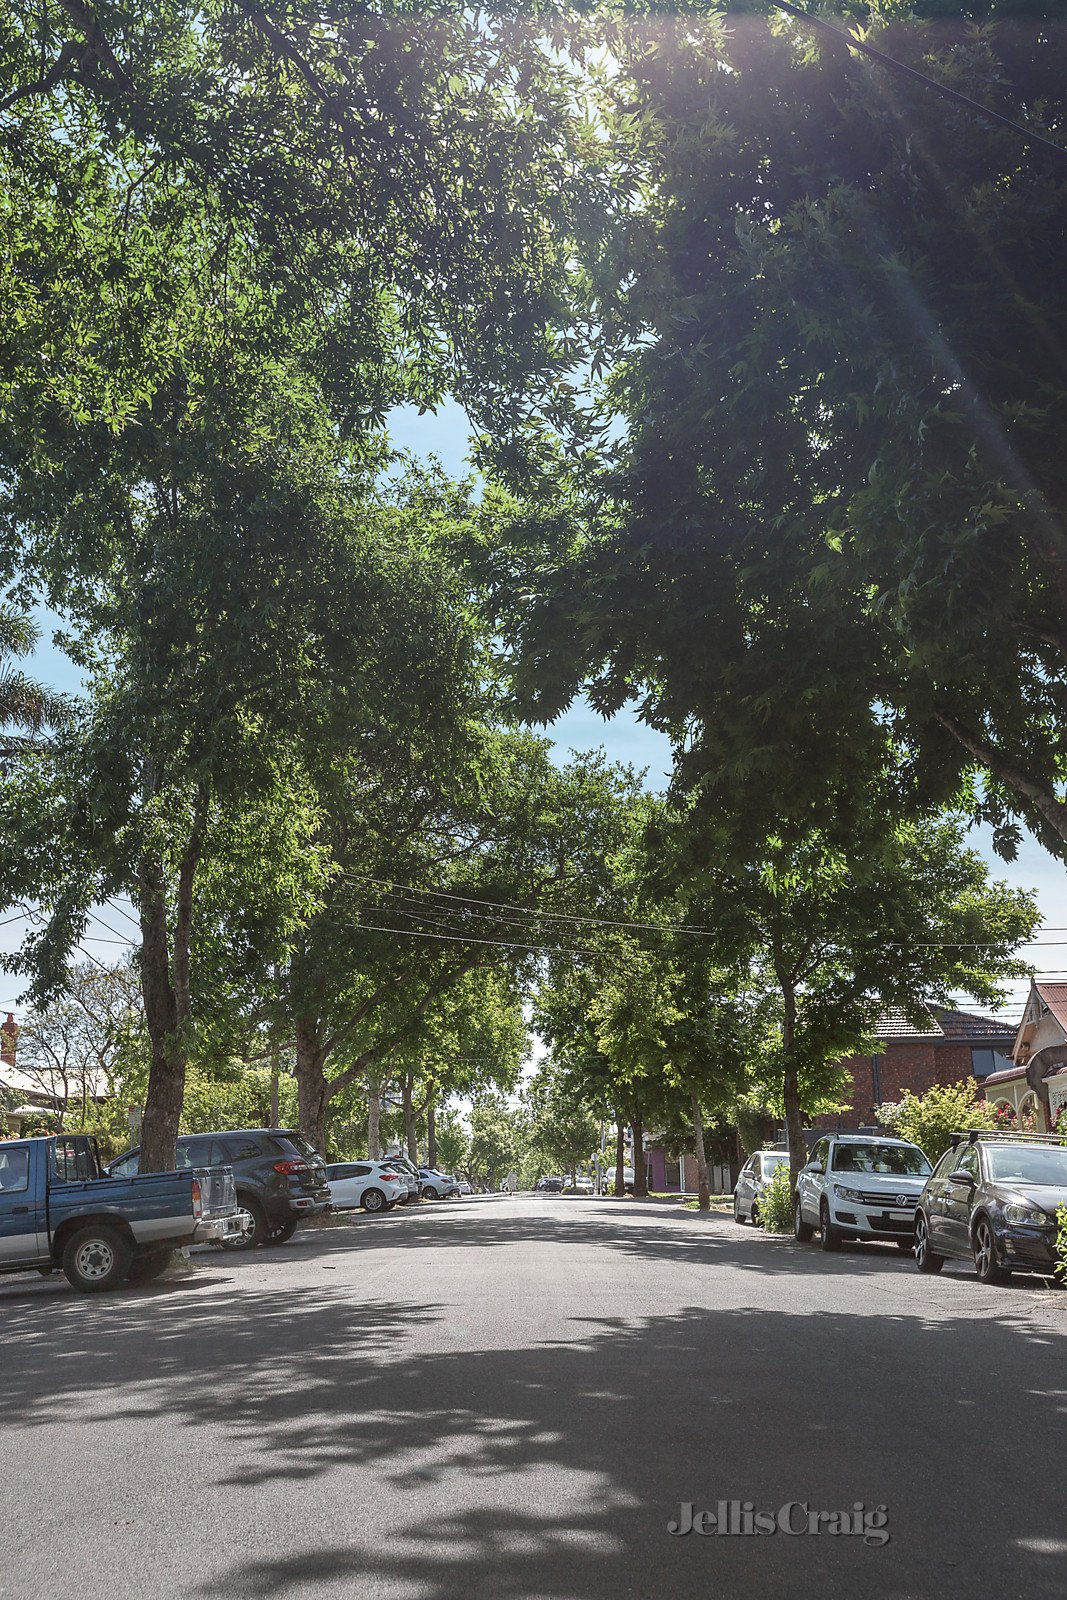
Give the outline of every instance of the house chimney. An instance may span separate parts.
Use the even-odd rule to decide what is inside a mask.
[[[11,1066],[15,1066],[16,1056],[16,1047],[20,1029],[14,1018],[13,1013],[9,1012],[3,1025],[0,1029],[0,1062]]]

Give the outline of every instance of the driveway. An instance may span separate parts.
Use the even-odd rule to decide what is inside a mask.
[[[197,1254],[192,1275],[96,1299],[75,1295],[60,1277],[0,1280],[0,1470],[4,1487],[0,1595],[24,1599],[77,1592],[147,1600],[368,1596],[405,1600],[701,1600],[809,1596],[1058,1600],[1067,1590],[1063,1439],[1067,1422],[1067,1297],[1030,1282],[984,1290],[963,1268],[926,1280],[892,1248],[858,1245],[836,1256],[657,1204],[524,1196],[474,1198],[298,1234],[289,1245],[244,1256]],[[735,1524],[788,1507],[792,1527],[815,1514],[818,1534],[671,1536],[684,1504]],[[881,1506],[888,1522],[872,1536],[831,1531],[833,1512],[858,1526]]]

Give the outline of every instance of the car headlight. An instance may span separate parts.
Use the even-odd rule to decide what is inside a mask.
[[[1006,1206],[1004,1212],[1005,1219],[1009,1225],[1046,1226],[1051,1220],[1045,1212],[1037,1208],[1023,1204],[1014,1203]]]
[[[835,1184],[834,1189],[835,1195],[840,1198],[855,1203],[863,1203],[863,1196],[861,1192]]]

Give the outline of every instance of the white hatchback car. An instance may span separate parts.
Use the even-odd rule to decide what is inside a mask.
[[[758,1223],[760,1197],[778,1166],[789,1163],[789,1156],[787,1151],[763,1150],[752,1154],[740,1173],[734,1192],[733,1211],[735,1221],[741,1223],[747,1220]]]
[[[366,1161],[337,1163],[327,1166],[327,1176],[333,1209],[338,1210],[360,1207],[371,1213],[387,1210],[407,1195],[407,1182],[403,1175],[384,1161]]]
[[[818,1228],[823,1250],[838,1250],[844,1238],[893,1241],[906,1252],[913,1248],[916,1205],[932,1168],[922,1149],[908,1141],[876,1135],[832,1134],[819,1138],[798,1178],[794,1204],[794,1232],[797,1239],[806,1243]]]

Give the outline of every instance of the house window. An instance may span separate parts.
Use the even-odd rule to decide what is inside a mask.
[[[994,1049],[981,1049],[975,1048],[971,1051],[973,1075],[980,1080],[992,1073],[1011,1069],[1015,1063]]]

